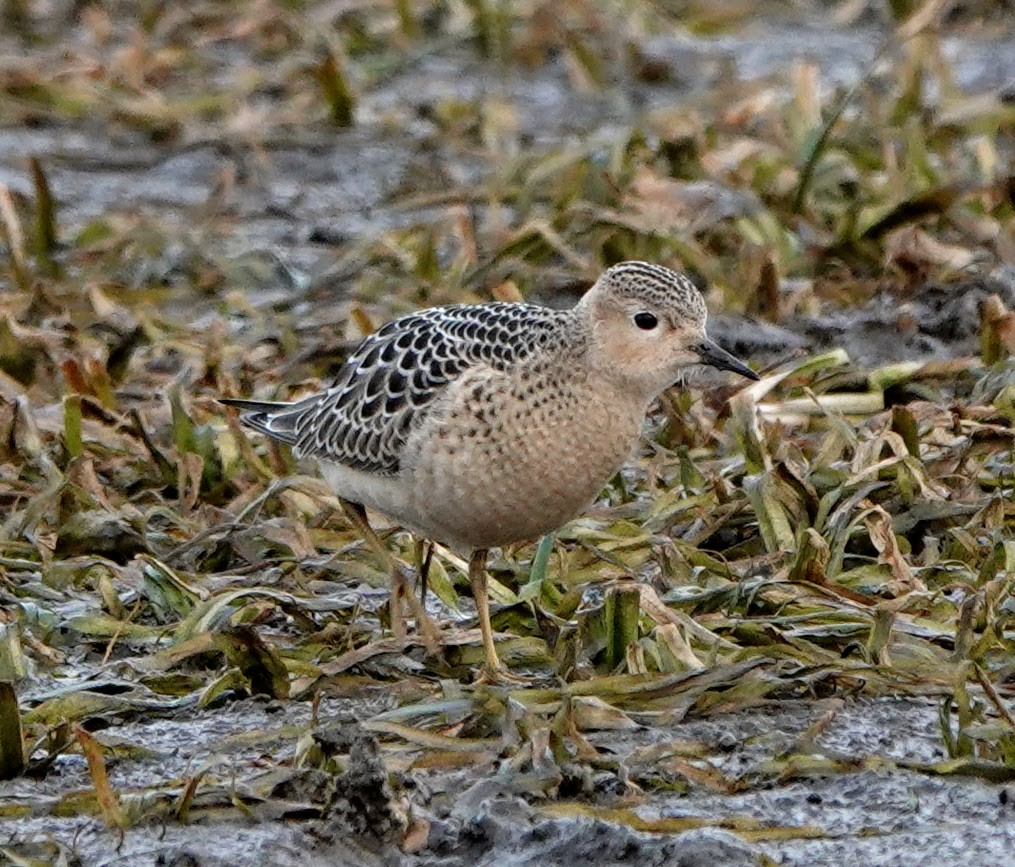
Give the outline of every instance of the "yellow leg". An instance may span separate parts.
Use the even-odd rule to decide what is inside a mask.
[[[469,576],[478,615],[483,642],[485,659],[484,668],[487,675],[495,679],[503,670],[494,644],[490,619],[486,568],[488,551],[481,549],[473,552],[469,564]]]

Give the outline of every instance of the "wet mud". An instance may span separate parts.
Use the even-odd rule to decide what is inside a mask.
[[[6,844],[24,854],[54,857],[58,841],[67,863],[157,865],[403,865],[409,867],[488,865],[620,865],[635,862],[656,865],[835,865],[851,859],[869,865],[1005,865],[1015,843],[1015,785],[908,770],[906,763],[930,765],[943,759],[936,701],[900,698],[786,702],[677,726],[590,735],[593,745],[617,758],[619,772],[601,772],[586,781],[581,803],[604,811],[603,816],[553,816],[555,804],[575,801],[574,781],[537,798],[506,769],[506,759],[452,771],[385,772],[375,741],[350,721],[375,714],[377,705],[326,702],[318,729],[334,754],[348,756],[347,770],[335,775],[317,771],[296,772],[265,790],[261,802],[250,801],[250,817],[227,810],[227,799],[187,825],[176,821],[132,827],[120,839],[95,818],[43,816],[5,821]],[[245,700],[152,723],[125,723],[107,731],[151,755],[112,762],[111,781],[121,794],[163,778],[167,786],[198,769],[242,794],[259,775],[258,758],[267,750],[284,763],[295,747],[296,734],[281,727],[308,724],[308,705]],[[699,757],[743,790],[729,794],[684,781],[673,793],[643,792],[623,778],[646,748],[665,748],[671,742],[700,746]],[[89,784],[83,758],[67,757],[42,780],[4,783],[4,803],[40,804]],[[685,821],[705,824],[675,833],[644,833],[632,816],[650,822]],[[797,755],[800,772],[781,782],[766,777],[766,766]],[[798,753],[804,733],[832,709],[833,717],[803,753]],[[410,854],[402,850],[408,828],[418,828]],[[821,769],[818,758],[836,761],[836,772]],[[256,744],[244,743],[244,735],[256,736]],[[612,809],[626,821],[608,818]]]

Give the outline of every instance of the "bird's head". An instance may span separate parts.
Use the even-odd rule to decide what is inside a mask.
[[[713,342],[706,334],[707,311],[702,295],[687,276],[663,267],[642,262],[631,261],[618,264],[605,271],[578,305],[590,317],[593,337],[592,345],[596,364],[627,387],[637,389],[651,398],[677,381],[686,367],[703,364],[734,372],[753,380],[760,378],[748,366]]]

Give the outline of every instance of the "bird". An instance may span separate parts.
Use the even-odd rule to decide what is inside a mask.
[[[607,268],[573,307],[562,310],[519,301],[458,304],[420,310],[389,321],[357,344],[329,388],[291,403],[222,398],[222,403],[241,410],[241,423],[291,447],[296,458],[316,458],[322,474],[366,539],[383,557],[383,546],[369,524],[366,509],[375,510],[423,539],[440,543],[466,558],[484,649],[483,676],[495,681],[511,674],[501,665],[493,638],[486,581],[488,550],[538,538],[562,526],[588,508],[634,451],[647,412],[658,395],[680,380],[686,368],[704,364],[754,380],[760,378],[750,367],[711,340],[706,333],[707,310],[702,294],[686,274],[647,262],[625,261]],[[387,554],[394,581],[392,622],[406,578]]]

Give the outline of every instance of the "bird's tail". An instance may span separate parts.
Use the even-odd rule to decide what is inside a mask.
[[[306,406],[304,401],[293,403],[264,401],[228,398],[219,398],[219,402],[225,405],[236,407],[241,410],[240,420],[243,424],[272,438],[293,446],[296,442],[296,421]]]

